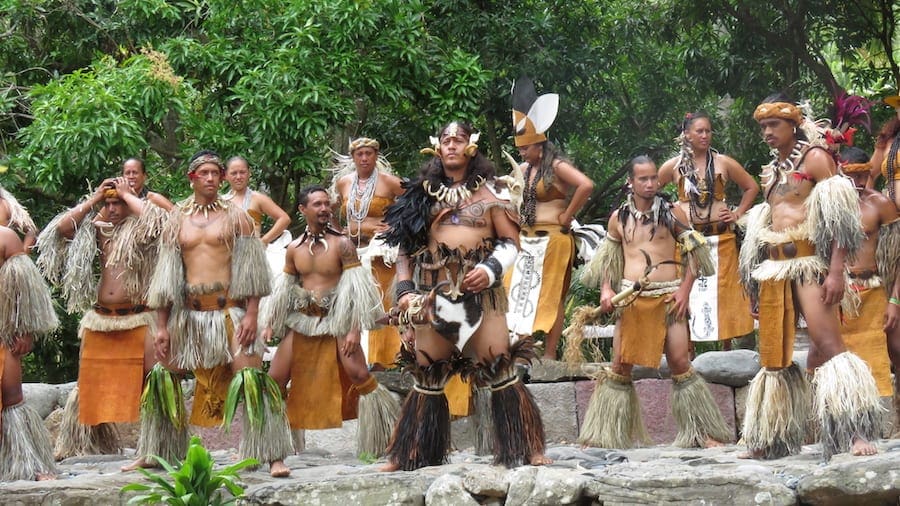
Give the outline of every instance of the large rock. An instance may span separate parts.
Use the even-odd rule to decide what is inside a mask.
[[[425,497],[425,504],[428,506],[478,506],[479,502],[475,500],[472,496],[466,489],[463,483],[463,478],[454,474],[445,474],[434,480],[426,492]]]
[[[55,409],[64,405],[65,397],[60,394],[60,385],[56,385],[37,383],[24,383],[22,386],[25,402],[31,407],[36,410],[42,419],[47,417]],[[62,404],[59,402],[62,397]]]
[[[507,496],[509,486],[507,470],[500,467],[492,466],[487,468],[469,469],[464,472],[463,479],[463,485],[472,495],[502,499]]]
[[[295,504],[327,506],[345,506],[359,504],[423,505],[426,492],[435,478],[423,473],[380,473],[373,470],[367,474],[349,474],[351,469],[341,470],[331,465],[327,476],[320,473],[295,472],[291,479],[249,487],[241,501],[242,504]]]
[[[722,466],[718,469],[674,463],[670,461],[655,465],[639,464],[626,464],[610,467],[590,481],[584,489],[585,495],[596,499],[604,505],[645,504],[725,504],[731,506],[756,505],[777,505],[792,506],[797,504],[793,491],[766,470],[747,470]]]
[[[531,392],[540,410],[547,441],[561,443],[570,443],[576,440],[578,433],[577,417],[573,407],[576,402],[575,383],[569,382],[562,383],[546,383],[530,384],[526,386]]]
[[[693,362],[693,366],[708,382],[738,387],[746,386],[760,369],[758,352],[750,350],[734,350],[732,351],[712,351],[700,354]]]
[[[797,489],[797,494],[801,503],[806,504],[827,506],[852,504],[857,505],[896,504],[900,503],[900,447],[893,450],[867,459],[864,465],[860,465],[859,458],[844,454],[834,458],[831,464],[815,470],[800,479]]]

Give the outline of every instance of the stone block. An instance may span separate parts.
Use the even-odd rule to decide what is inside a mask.
[[[63,397],[63,405],[60,404],[60,391],[58,385],[45,384],[41,383],[23,383],[22,388],[25,402],[37,412],[43,420],[45,418],[58,407],[64,407],[65,397]]]
[[[672,380],[666,380],[644,379],[635,381],[635,386],[640,402],[643,421],[652,441],[656,444],[671,444],[674,440],[677,433],[677,427],[674,420],[671,407],[672,391]],[[734,399],[732,388],[724,385],[709,384],[711,394],[725,421],[734,434],[735,422]]]
[[[693,366],[708,382],[738,387],[746,386],[760,369],[758,352],[750,350],[734,350],[732,351],[712,351],[700,354],[693,362]]]
[[[578,431],[578,422],[575,409],[576,399],[575,384],[571,382],[561,383],[540,383],[527,385],[540,409],[547,441],[554,443],[572,443],[577,439]]]

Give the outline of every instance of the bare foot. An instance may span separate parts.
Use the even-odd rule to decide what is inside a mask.
[[[707,437],[703,444],[704,449],[705,448],[711,448],[720,447],[724,446],[724,443],[720,441],[714,439],[710,437]]]
[[[378,468],[380,469],[377,469],[381,472],[392,472],[396,471],[400,469],[400,465],[398,463],[390,462],[389,462],[384,465]]]
[[[553,460],[551,458],[547,457],[543,454],[532,455],[530,459],[530,464],[534,466],[545,465],[553,464]]]
[[[35,481],[47,481],[54,480],[56,479],[56,475],[51,473],[36,473],[35,477]]]
[[[128,472],[133,471],[139,468],[154,468],[159,466],[154,462],[149,459],[144,458],[140,458],[130,464],[121,467],[120,470],[123,472]]]
[[[739,459],[755,459],[759,460],[763,458],[764,453],[763,450],[747,450],[749,451],[739,453],[736,457]]]
[[[857,456],[866,456],[873,455],[877,454],[877,448],[873,444],[866,440],[857,436],[854,438],[851,450],[852,455]]]
[[[291,470],[286,466],[282,460],[270,462],[270,476],[278,478],[289,477]]]

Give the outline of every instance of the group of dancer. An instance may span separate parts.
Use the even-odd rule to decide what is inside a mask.
[[[464,122],[447,123],[422,152],[431,156],[415,179],[403,181],[393,174],[376,138],[352,139],[347,154],[336,157],[332,185],[310,185],[298,191],[297,204],[306,226],[296,240],[286,232],[291,218],[264,193],[248,189],[250,164],[241,156],[224,161],[213,151],[200,151],[187,162],[192,195],[176,204],[146,188],[143,162],[133,158],[76,206],[57,215],[40,234],[11,194],[0,193],[0,284],[9,289],[0,302],[2,397],[0,428],[0,480],[49,478],[55,473],[54,459],[82,454],[122,452],[113,423],[140,421],[137,460],[122,470],[183,459],[190,426],[229,425],[238,405],[244,406],[240,454],[267,464],[273,477],[291,474],[283,459],[303,448],[303,430],[331,428],[358,416],[358,451],[386,457],[385,470],[409,470],[446,463],[451,447],[450,416],[476,414],[479,451],[493,454],[495,463],[507,466],[547,464],[540,411],[516,367],[535,358],[533,335],[543,335],[543,358],[556,358],[571,273],[579,258],[589,261],[581,280],[600,290],[599,311],[617,313],[612,365],[600,375],[581,429],[581,444],[623,449],[647,440],[631,375],[633,365],[658,367],[664,354],[673,378],[673,414],[679,429],[675,445],[706,448],[733,440],[703,378],[691,366],[690,337],[728,339],[750,333],[758,312],[761,371],[751,384],[742,436],[752,458],[775,458],[798,452],[814,410],[825,458],[839,452],[874,454],[881,394],[890,393],[889,351],[897,367],[898,265],[897,201],[871,190],[870,166],[851,151],[840,164],[814,124],[786,97],[769,97],[753,113],[775,158],[762,172],[764,202],[751,209],[760,189],[738,162],[711,149],[712,119],[700,112],[685,117],[680,153],[657,169],[650,157],[636,157],[628,167],[629,196],[609,219],[606,236],[573,220],[593,191],[593,183],[548,140],[546,133],[557,115],[558,95],[538,95],[525,77],[513,87],[513,129],[521,159],[502,177],[478,146],[479,134]],[[53,450],[40,418],[22,402],[21,357],[31,349],[31,338],[48,334],[58,324],[45,279],[58,288],[69,313],[83,313],[78,384],[67,401],[61,433]],[[401,406],[371,372],[398,365],[413,376],[414,385]],[[791,361],[797,314],[805,316],[811,342],[806,374]],[[890,185],[897,179],[897,126],[878,144]],[[188,371],[196,377],[190,416],[186,411],[180,378]],[[736,208],[726,205],[724,187],[731,180],[743,193]],[[672,204],[658,192],[668,181],[677,184],[679,202]],[[266,342],[279,341],[267,373],[261,367]],[[36,235],[37,266],[24,254]],[[269,216],[273,225],[261,236],[262,217]],[[745,222],[743,242],[738,246],[738,223]],[[220,195],[223,178],[231,184],[230,193]]]

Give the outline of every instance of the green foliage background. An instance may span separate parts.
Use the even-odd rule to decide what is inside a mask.
[[[361,135],[377,137],[400,175],[414,175],[424,158],[417,152],[441,124],[458,119],[470,120],[482,133],[482,149],[503,167],[500,149],[512,150],[509,103],[510,84],[520,73],[534,76],[539,91],[561,94],[561,112],[549,134],[596,183],[596,192],[578,219],[603,222],[621,193],[624,165],[633,155],[647,153],[660,161],[674,152],[675,127],[686,112],[702,108],[714,114],[715,147],[739,160],[755,175],[768,156],[750,115],[757,101],[776,90],[811,100],[819,114],[827,114],[833,95],[843,90],[877,99],[900,85],[898,25],[899,6],[889,0],[795,0],[773,3],[726,0],[546,0],[482,1],[362,0],[119,0],[0,0],[0,164],[10,167],[0,182],[21,198],[41,225],[88,191],[91,185],[118,171],[122,159],[137,155],[147,160],[151,186],[177,200],[189,193],[183,165],[196,149],[213,148],[225,156],[240,154],[252,162],[256,186],[268,191],[285,209],[294,210],[293,193],[300,185],[329,179],[330,151],[345,152],[348,139]],[[28,369],[28,379],[62,380],[74,377],[77,317],[68,317],[53,344],[37,350]],[[875,127],[893,114],[886,106],[874,105],[872,114]],[[871,136],[857,136],[862,148],[872,148]]]

